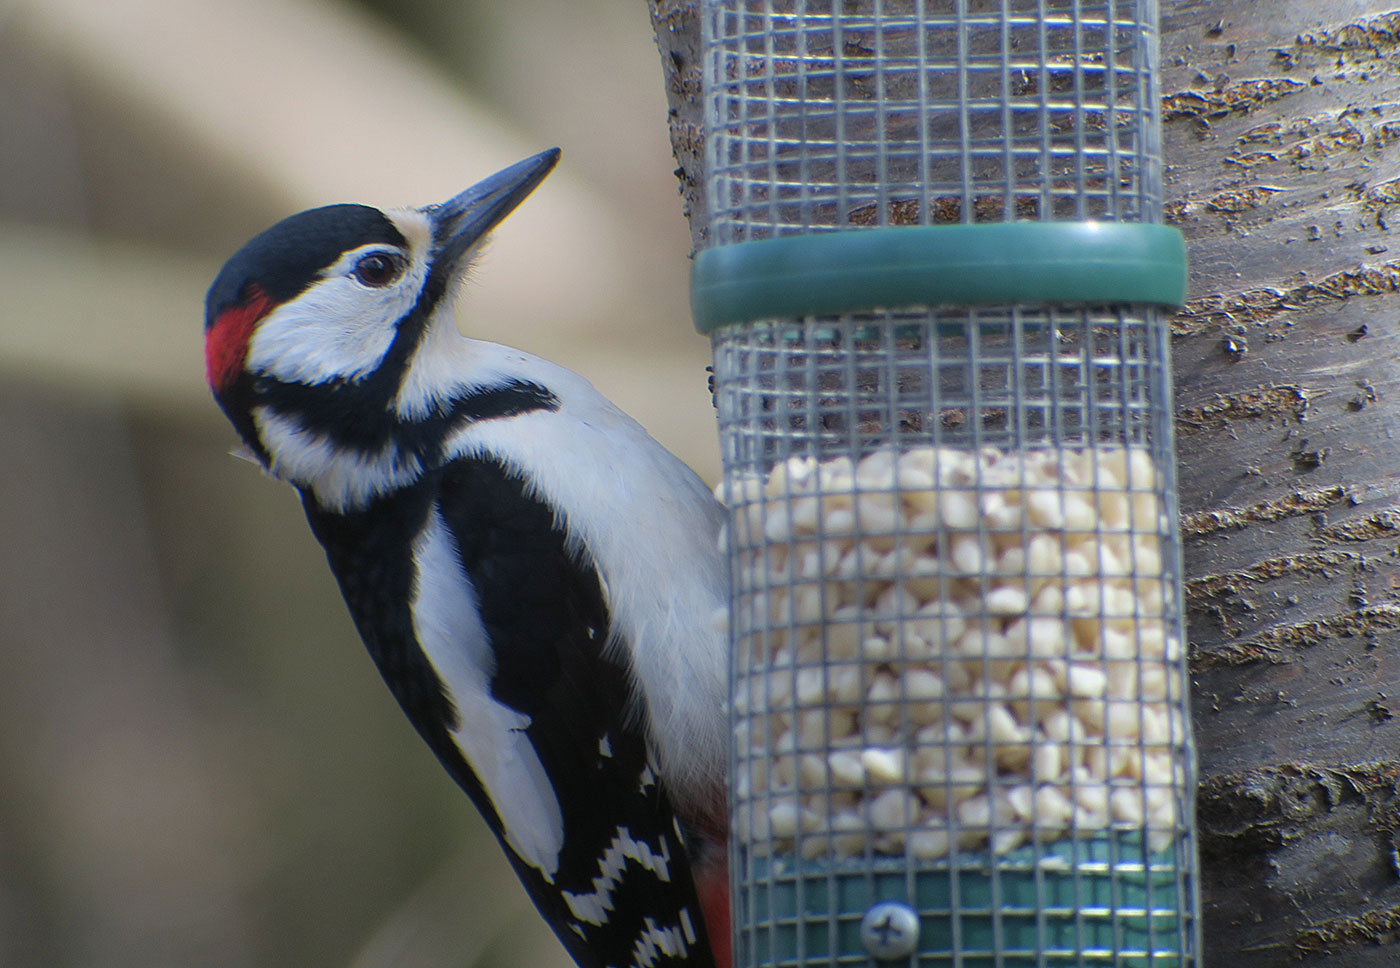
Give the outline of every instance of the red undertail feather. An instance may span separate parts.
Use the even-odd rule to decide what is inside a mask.
[[[732,963],[727,841],[721,840],[707,844],[702,856],[692,868],[699,903],[717,968],[731,968]]]

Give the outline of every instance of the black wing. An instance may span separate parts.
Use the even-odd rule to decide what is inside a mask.
[[[439,759],[481,811],[541,913],[578,964],[586,968],[709,968],[713,963],[680,829],[652,769],[641,721],[627,713],[633,692],[632,674],[622,650],[608,647],[609,616],[594,564],[569,551],[556,516],[497,461],[479,458],[457,460],[413,486],[352,514],[327,514],[306,499],[308,519],[324,547],[364,642],[402,708]],[[415,638],[412,605],[417,577],[412,538],[438,519],[449,533],[467,580],[475,590],[488,649],[490,698],[515,713],[557,799],[563,839],[547,871],[511,847],[502,815],[514,805],[497,802],[472,769],[452,731],[462,721],[445,684]]]

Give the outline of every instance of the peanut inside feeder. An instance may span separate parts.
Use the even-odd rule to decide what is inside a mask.
[[[990,844],[996,852],[1118,826],[1146,830],[1151,849],[1161,849],[1175,836],[1186,779],[1186,735],[1180,690],[1181,643],[1171,632],[1173,582],[1163,567],[1164,515],[1158,471],[1146,450],[1122,447],[965,450],[921,447],[875,451],[858,462],[794,458],[731,489],[739,583],[736,616],[740,661],[734,703],[739,754],[734,785],[741,838],[809,858],[881,854],[929,859]]]

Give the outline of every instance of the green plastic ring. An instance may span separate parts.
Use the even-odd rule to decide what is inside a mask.
[[[724,326],[766,319],[787,319],[919,306],[958,306],[1028,304],[1153,304],[1176,308],[1185,302],[1187,272],[1184,238],[1177,229],[1155,224],[1089,221],[1085,222],[1018,222],[860,229],[762,239],[699,251],[693,264],[691,300],[696,328],[706,334]]]

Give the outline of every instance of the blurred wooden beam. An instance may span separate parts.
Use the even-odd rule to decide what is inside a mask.
[[[387,28],[349,5],[307,0],[33,0],[16,0],[7,29],[72,67],[75,86],[96,88],[108,101],[133,104],[168,127],[175,148],[199,163],[250,173],[277,195],[277,207],[288,212],[313,205],[352,200],[378,205],[422,204],[444,199],[495,170],[549,145],[524,139]],[[563,334],[586,339],[605,325],[662,348],[696,342],[686,313],[684,256],[658,261],[652,232],[590,190],[575,176],[568,157],[533,199],[503,225],[481,271],[477,318],[491,321],[485,332],[537,350]]]
[[[26,223],[0,223],[0,291],[5,293],[7,325],[0,327],[0,374],[25,375],[57,383],[74,392],[117,393],[136,404],[216,423],[216,413],[203,382],[202,333],[203,295],[218,266],[203,259],[184,259],[161,252]],[[545,353],[589,377],[599,389],[643,422],[655,436],[712,481],[717,467],[714,421],[706,390],[704,343],[697,338],[693,353],[664,353],[628,342],[625,333],[600,332],[592,340],[557,340]],[[462,297],[470,314],[483,302],[481,287],[471,284]]]
[[[127,426],[113,408],[89,407],[62,396],[46,401],[9,381],[0,392],[0,446],[14,457],[0,465],[0,503],[6,554],[0,554],[0,756],[8,822],[5,861],[40,871],[46,890],[38,903],[55,923],[24,926],[31,949],[23,964],[101,964],[118,968],[199,964],[217,968],[243,968],[253,962],[254,921],[243,908],[247,890],[261,872],[247,797],[227,759],[214,752],[229,748],[192,685],[189,653],[183,653],[166,610]]]
[[[79,392],[115,393],[166,409],[184,409],[208,392],[203,386],[201,338],[202,295],[217,268],[210,262],[173,259],[168,254],[110,242],[102,243],[78,233],[26,223],[0,223],[0,292],[4,292],[6,325],[0,327],[0,369],[60,384]]]

